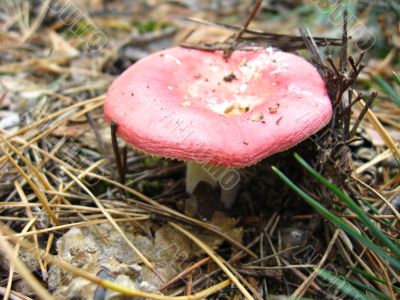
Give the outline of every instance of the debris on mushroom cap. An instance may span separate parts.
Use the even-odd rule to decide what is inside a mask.
[[[251,118],[252,121],[258,122],[264,119],[264,117],[263,113],[256,113],[258,114],[254,114]]]
[[[236,75],[233,73],[231,73],[229,74],[223,78],[223,80],[229,82],[236,79]]]
[[[273,114],[277,113],[280,105],[281,104],[278,103],[274,104],[275,105],[269,107],[268,109],[271,114]]]
[[[140,150],[160,156],[229,166],[242,167],[253,164],[266,157],[292,147],[317,131],[329,122],[332,114],[332,107],[323,81],[315,68],[301,57],[269,48],[250,51],[234,51],[227,61],[223,56],[222,51],[211,52],[177,47],[165,50],[142,59],[125,71],[109,88],[104,110],[107,121],[113,120],[118,123],[118,133],[129,143]]]

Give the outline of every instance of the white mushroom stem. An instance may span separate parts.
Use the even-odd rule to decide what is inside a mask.
[[[220,186],[221,190],[221,202],[224,204],[225,208],[231,208],[235,202],[239,188],[239,184],[240,178],[239,172],[235,169],[219,166],[208,164],[204,164],[192,162],[187,162],[186,179],[186,191],[191,194],[197,186],[199,182],[203,181],[209,183],[213,187]]]

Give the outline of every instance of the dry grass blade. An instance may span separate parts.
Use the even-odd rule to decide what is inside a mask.
[[[393,153],[390,149],[388,149],[376,156],[372,159],[364,164],[358,167],[355,171],[356,174],[360,174],[362,173],[369,168],[383,161],[392,157]]]
[[[18,182],[15,182],[14,184],[17,192],[20,198],[21,198],[21,202],[26,205],[30,203],[29,202],[26,195],[21,186]],[[25,210],[29,220],[36,219],[33,214],[33,213],[30,206],[25,206]],[[41,259],[39,257],[38,259],[39,265],[43,274],[47,273],[46,272],[45,267]],[[36,247],[39,247],[39,240],[37,234],[33,235],[33,240]],[[34,223],[31,229],[36,230],[36,227]],[[57,217],[58,219],[58,215],[56,215]]]
[[[2,144],[0,142],[0,149],[6,156],[15,167],[18,171],[23,177],[32,189],[45,210],[55,225],[59,225],[60,223],[58,219],[54,214],[49,206],[49,204],[45,195],[32,181],[22,168],[19,165],[12,157],[10,153],[6,150]]]
[[[373,126],[382,139],[384,140],[390,150],[400,159],[400,150],[392,138],[387,131],[382,125],[378,119],[373,112],[369,109],[367,110],[366,116]],[[366,104],[361,100],[362,101],[357,102],[357,105],[362,109],[364,108]]]
[[[107,161],[104,159],[102,159],[94,163],[86,169],[81,172],[78,176],[78,179],[81,180],[90,172],[94,171],[96,169],[104,163]],[[69,190],[76,182],[72,180],[71,182],[67,184],[64,188],[62,188],[60,192],[65,192]],[[50,203],[53,203],[60,199],[60,197],[61,196],[57,195],[51,199]]]
[[[175,283],[185,277],[189,274],[194,270],[199,267],[209,262],[210,261],[210,257],[205,257],[207,258],[204,258],[194,264],[190,266],[184,270],[179,274],[166,283],[163,287],[160,288],[160,292],[161,291],[167,288]]]
[[[32,139],[28,141],[24,141],[23,145],[20,150],[22,150],[45,137],[65,123],[69,121],[72,116],[68,116],[56,122],[49,128],[45,130],[36,136]],[[103,105],[103,100],[102,102],[92,105],[76,113],[73,117],[77,118],[84,115],[93,110]],[[1,163],[8,158],[5,156],[0,157],[0,163]],[[21,130],[24,131],[25,129],[28,131],[33,127],[29,126]],[[32,125],[37,126],[43,122],[39,121]],[[96,98],[96,101],[93,99],[93,103],[99,101],[99,98]],[[16,135],[10,135],[8,138],[14,137]],[[42,152],[46,152],[39,148]]]
[[[255,264],[261,263],[266,261],[279,255],[284,253],[295,249],[299,247],[298,246],[294,246],[277,252],[271,255],[265,256],[263,258],[243,264],[243,266],[249,266]]]
[[[13,280],[15,266],[11,263],[10,265],[8,281],[7,284],[7,288],[4,295],[4,300],[8,300],[11,292]],[[33,225],[35,222],[37,218],[37,217],[33,218],[23,227],[22,233],[24,233],[28,231]],[[15,255],[18,255],[20,247],[20,243],[16,243],[14,250]]]
[[[14,236],[17,237],[27,237],[33,235],[41,234],[55,231],[68,229],[71,228],[77,228],[91,226],[101,224],[109,223],[111,222],[107,219],[100,220],[95,220],[73,223],[72,223],[64,225],[56,226],[49,228],[41,229],[33,231],[24,232],[18,233]],[[135,221],[146,220],[150,217],[144,216],[143,217],[125,218],[119,218],[113,220],[116,222],[128,222]]]
[[[383,201],[391,210],[396,218],[400,220],[400,214],[398,210],[384,197],[378,192],[373,188],[367,184],[357,178],[356,179],[353,175],[352,178],[360,184],[365,187],[371,191]]]
[[[302,283],[291,296],[296,298],[300,298],[303,297],[311,283],[314,281],[318,274],[316,270],[315,270],[310,274],[307,279],[302,282]],[[338,228],[333,235],[333,236],[323,256],[320,261],[316,267],[316,269],[319,269],[323,266],[327,259],[333,247],[340,232]]]
[[[10,299],[13,300],[31,300],[33,299],[27,296],[20,293],[15,291],[11,291],[10,294]],[[4,295],[6,291],[6,289],[2,287],[0,287],[0,295],[2,294]]]
[[[105,95],[90,99],[76,103],[49,115],[49,116],[40,119],[19,130],[6,137],[9,138],[9,139],[13,137],[20,136],[28,131],[29,131],[35,128],[40,125],[50,121],[56,118],[73,110],[89,104],[95,103],[99,101],[103,102],[105,98]]]
[[[52,296],[51,296],[47,290],[43,288],[41,284],[35,277],[22,261],[17,257],[17,254],[6,239],[4,237],[0,237],[1,242],[0,243],[0,248],[5,255],[9,260],[15,267],[23,278],[24,278],[26,282],[32,289],[41,299],[48,300],[56,299]],[[5,234],[0,227],[0,232],[3,236]],[[15,241],[18,242],[18,240]]]
[[[94,207],[85,206],[81,205],[59,204],[50,204],[48,205],[52,208],[57,208],[69,210],[72,212],[82,211],[87,212],[101,212],[101,209]],[[9,202],[3,202],[5,203],[0,202],[0,208],[13,207],[25,207],[23,208],[38,207],[42,205],[39,203],[31,203]],[[106,209],[109,213],[123,215],[133,217],[138,217],[145,216],[145,215],[137,213],[124,211],[120,211],[115,209]],[[70,197],[72,195],[70,194],[62,194]],[[87,200],[91,199],[90,197],[86,197],[88,198],[84,198]]]
[[[49,8],[49,3],[50,5],[51,0],[46,0],[42,2],[42,5],[39,13],[35,20],[31,26],[25,33],[20,42],[22,44],[33,35],[36,30],[38,29],[44,18]]]
[[[50,184],[43,174],[34,166],[32,164],[20,151],[9,142],[7,138],[6,138],[1,134],[0,133],[0,137],[3,142],[22,160],[32,173],[34,173],[39,181],[42,185],[45,190],[54,190],[54,189]]]
[[[109,221],[121,236],[128,246],[133,250],[149,269],[153,271],[162,281],[166,281],[161,274],[157,271],[153,265],[140,251],[126,236],[125,234],[119,226],[115,221],[113,217],[109,214],[101,202],[93,194],[80,180],[64,167],[60,168],[85,191],[92,199],[95,203],[101,210],[104,215]]]
[[[307,276],[301,272],[298,268],[288,268],[291,272],[301,280],[303,281],[303,282],[307,280]],[[322,292],[322,288],[317,284],[313,281],[311,281],[309,285],[312,289],[318,292]],[[283,258],[281,258],[282,261],[285,265],[291,267],[289,266],[293,265]]]
[[[249,293],[235,276],[231,272],[225,264],[224,260],[215,253],[212,249],[199,239],[193,235],[188,231],[176,224],[171,222],[169,222],[170,225],[186,236],[198,245],[201,249],[207,253],[211,258],[223,271],[231,280],[237,287],[241,292],[245,298],[245,299],[249,300],[253,300],[254,299]]]
[[[67,117],[56,122],[49,128],[45,130],[41,133],[33,138],[32,140],[28,141],[28,145],[36,142],[40,140],[44,137],[48,135],[55,130],[65,123],[67,123],[72,117],[75,118],[85,115],[89,112],[93,110],[102,106],[104,102],[100,102],[83,109],[75,114],[75,115]]]

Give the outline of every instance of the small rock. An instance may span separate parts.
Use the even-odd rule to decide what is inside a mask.
[[[7,130],[16,129],[17,129],[17,127],[20,123],[20,118],[18,114],[14,112],[10,111],[0,111],[0,128]]]

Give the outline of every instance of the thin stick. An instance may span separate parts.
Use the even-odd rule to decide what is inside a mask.
[[[240,39],[247,29],[247,28],[256,15],[258,11],[261,6],[262,2],[262,0],[256,0],[256,2],[250,14],[247,18],[245,23],[241,30],[239,31],[235,38],[235,43],[237,43]]]
[[[119,177],[119,182],[124,185],[125,180],[125,176],[124,169],[121,158],[118,143],[116,132],[118,127],[118,123],[112,119],[110,129],[111,127],[111,137],[113,150],[117,167],[117,169]]]
[[[380,136],[385,142],[389,149],[391,149],[397,157],[398,158],[400,158],[400,150],[392,138],[385,129],[380,122],[373,112],[369,109],[368,108],[366,115],[368,119],[375,128],[378,133]],[[362,101],[360,101],[356,104],[362,108],[363,108],[367,105]]]
[[[245,298],[245,299],[250,300],[255,300],[254,299],[249,293],[235,276],[231,272],[225,264],[225,261],[220,257],[210,248],[203,242],[199,239],[183,228],[175,223],[169,222],[170,225],[183,234],[189,238],[195,243],[213,259],[213,260],[224,272],[238,288],[242,293]]]
[[[329,255],[331,251],[340,232],[338,228],[334,233],[332,238],[323,256],[313,272],[313,273],[309,275],[307,279],[302,282],[302,283],[291,296],[295,298],[295,299],[303,297],[305,293],[313,281],[314,281],[318,274],[316,269],[320,269],[323,266]]]
[[[207,258],[204,258],[192,265],[187,268],[177,275],[163,286],[163,287],[160,288],[160,291],[162,291],[178,281],[190,273],[195,269],[209,262],[210,261],[210,257],[205,257]]]
[[[256,0],[256,3],[249,16],[248,16],[244,25],[237,34],[235,38],[234,39],[233,43],[226,48],[224,50],[224,55],[223,55],[225,59],[229,58],[230,56],[237,46],[242,36],[253,19],[261,6],[262,0]]]
[[[340,113],[337,118],[339,120],[345,116],[346,116],[351,113],[351,110],[354,104],[355,104],[359,101],[362,100],[363,95],[360,93],[358,93],[355,99],[346,107]]]
[[[377,95],[377,93],[376,92],[372,92],[365,105],[362,109],[359,116],[356,121],[351,130],[349,134],[349,138],[352,138],[356,133],[356,131],[361,122],[371,106]]]
[[[70,228],[75,228],[86,227],[101,224],[109,223],[110,221],[107,219],[99,219],[97,220],[84,221],[80,222],[67,224],[53,227],[30,231],[18,233],[14,236],[19,237],[27,237],[33,235],[56,231],[59,230],[64,230]],[[144,217],[134,217],[122,218],[114,219],[115,222],[126,222],[135,221],[146,220],[150,218],[146,216],[142,216]]]

